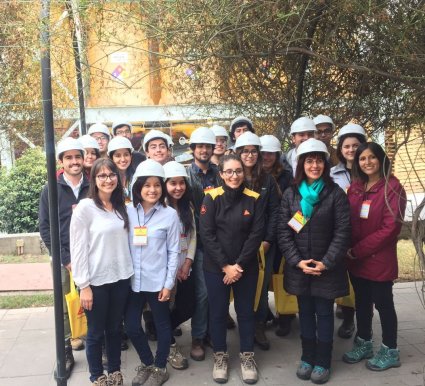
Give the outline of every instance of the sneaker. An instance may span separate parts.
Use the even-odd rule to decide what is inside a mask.
[[[186,357],[184,357],[176,343],[170,345],[170,351],[169,355],[167,359],[168,363],[175,369],[180,370],[187,369],[188,367],[188,361]]]
[[[311,374],[313,370],[313,366],[308,363],[304,361],[301,361],[300,365],[298,366],[296,374],[299,379],[305,380],[309,380],[311,376]]]
[[[102,375],[96,379],[92,384],[94,386],[94,385],[99,386],[109,386],[108,379],[106,375]]]
[[[382,343],[381,347],[374,357],[366,362],[366,367],[373,371],[383,371],[393,367],[400,367],[401,365],[399,351],[398,349],[390,349]]]
[[[354,344],[351,351],[347,352],[343,355],[342,360],[347,363],[352,364],[357,363],[364,359],[373,358],[373,350],[372,341],[367,341],[357,336],[356,336],[354,340]]]
[[[157,367],[153,367],[151,371],[151,373],[145,384],[147,386],[159,386],[166,382],[169,378],[169,374],[165,368],[162,369]]]
[[[142,363],[142,364],[138,366],[135,370],[137,371],[137,375],[133,378],[132,382],[132,386],[140,386],[144,384],[150,376],[152,369],[153,369],[153,365],[147,366]]]
[[[242,378],[245,383],[250,384],[255,384],[258,380],[258,376],[256,363],[254,359],[254,352],[245,352],[238,354],[240,355],[241,365]]]
[[[228,353],[226,352],[215,352],[214,355],[213,380],[218,383],[226,383],[228,380]]]
[[[353,334],[355,329],[355,325],[353,320],[344,320],[341,325],[338,329],[337,333],[340,338],[347,339],[351,338]]]
[[[123,386],[123,376],[121,372],[122,371],[115,371],[115,372],[108,374],[108,386]]]
[[[72,350],[77,351],[83,350],[85,347],[83,339],[79,338],[74,338],[76,339],[71,338],[70,344],[71,343]]]
[[[312,383],[319,384],[323,384],[327,382],[329,380],[330,376],[330,370],[320,366],[314,366],[310,379]]]
[[[69,344],[65,346],[65,376],[68,380],[72,372],[75,362],[73,355],[72,348],[70,344],[68,343]],[[55,368],[54,375],[55,379],[57,379],[57,368]]]
[[[265,330],[266,326],[264,322],[256,322],[255,327],[254,342],[258,345],[260,349],[265,350],[269,350],[270,348],[270,344],[265,334]]]
[[[192,346],[190,354],[191,358],[196,361],[203,361],[205,358],[205,350],[204,346],[203,341],[202,339],[194,338],[192,338]]]

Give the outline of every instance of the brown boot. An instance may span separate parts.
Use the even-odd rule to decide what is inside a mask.
[[[205,358],[205,350],[204,346],[203,341],[202,339],[194,338],[192,338],[192,346],[190,354],[191,358],[196,361],[203,361]]]

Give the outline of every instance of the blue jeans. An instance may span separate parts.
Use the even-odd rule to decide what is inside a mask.
[[[275,255],[276,255],[276,249],[277,245],[273,243],[265,256],[264,279],[258,306],[257,310],[255,313],[255,318],[256,322],[265,322],[267,318],[269,309],[268,296],[269,286],[272,275]]]
[[[103,374],[102,355],[102,345],[105,338],[106,346],[106,351],[108,359],[108,373],[119,371],[121,363],[121,334],[120,327],[129,291],[130,279],[126,279],[114,283],[110,283],[99,286],[91,286],[93,294],[93,306],[90,311],[85,310],[88,326],[88,330],[86,344],[86,352],[90,375],[90,381],[94,382],[97,378]]]
[[[333,307],[334,299],[328,299],[312,296],[297,296],[298,301],[301,336],[306,339],[313,340],[317,340],[321,342],[328,343],[333,342],[334,324],[334,318]]]
[[[169,301],[161,302],[158,299],[159,292],[138,292],[130,291],[125,317],[125,325],[127,334],[136,350],[142,363],[148,366],[153,364],[157,367],[165,369],[170,347],[172,334],[170,318]],[[157,333],[158,341],[155,359],[150,348],[147,337],[141,325],[141,318],[143,309],[148,302],[152,313],[154,322]]]
[[[201,249],[197,248],[191,274],[193,277],[195,289],[195,310],[193,314],[191,322],[192,332],[191,331],[192,338],[203,339],[206,335],[208,327],[208,300],[207,287],[206,287],[203,269],[203,252]]]
[[[257,283],[258,275],[254,274],[244,275],[236,282],[231,285],[224,285],[223,280],[224,275],[221,273],[213,273],[204,271],[205,280],[208,291],[209,311],[209,329],[213,345],[214,352],[227,351],[227,345],[226,341],[227,331],[227,317],[229,309],[230,290],[233,289],[235,310],[237,315],[238,326],[240,341],[240,352],[252,352],[254,344],[254,329],[255,325],[253,308]]]

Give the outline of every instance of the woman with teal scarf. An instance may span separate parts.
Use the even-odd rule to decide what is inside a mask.
[[[334,327],[333,305],[335,298],[348,295],[348,284],[345,258],[350,242],[350,214],[348,200],[344,192],[330,177],[329,154],[325,145],[316,139],[308,139],[297,148],[298,161],[293,186],[284,191],[278,221],[278,244],[285,259],[284,286],[287,292],[297,296],[299,312],[302,351],[301,360],[296,373],[299,378],[306,380],[310,379],[313,383],[322,384],[329,380],[330,374]]]

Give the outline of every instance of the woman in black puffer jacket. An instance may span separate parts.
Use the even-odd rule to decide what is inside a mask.
[[[328,152],[324,143],[310,138],[299,146],[297,168],[293,186],[287,189],[283,195],[278,223],[278,244],[285,258],[284,285],[287,292],[297,296],[299,308],[302,348],[301,363],[297,370],[297,376],[302,379],[311,379],[313,383],[325,383],[329,379],[334,327],[333,305],[335,298],[347,295],[349,289],[345,261],[350,239],[350,216],[348,200],[343,190],[330,179],[329,172]]]

